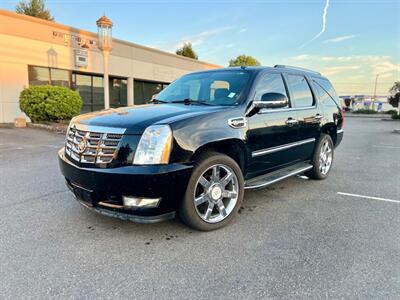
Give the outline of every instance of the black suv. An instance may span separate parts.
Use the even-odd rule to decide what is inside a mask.
[[[298,68],[278,65],[273,68],[265,67],[245,67],[221,69],[192,73],[179,78],[157,95],[146,105],[113,109],[81,115],[72,119],[67,133],[65,147],[59,151],[60,168],[68,186],[81,204],[95,211],[111,216],[142,222],[154,222],[174,217],[177,211],[185,223],[199,230],[212,230],[224,226],[234,218],[240,208],[244,195],[244,190],[263,187],[294,175],[303,173],[313,179],[323,179],[327,177],[332,165],[334,148],[341,142],[343,135],[343,114],[339,106],[338,98],[330,82],[318,73]]]

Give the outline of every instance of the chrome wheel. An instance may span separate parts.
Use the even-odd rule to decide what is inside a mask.
[[[324,175],[326,175],[329,171],[331,167],[333,158],[333,153],[332,148],[329,142],[330,141],[325,141],[322,146],[321,148],[319,160],[319,166],[320,172]]]
[[[238,200],[239,194],[239,186],[237,176],[231,168],[225,165],[218,164],[212,166],[202,173],[196,184],[194,194],[194,202],[197,214],[206,222],[211,223],[216,223],[225,219],[234,209]]]

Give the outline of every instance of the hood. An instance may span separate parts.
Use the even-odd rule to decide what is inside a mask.
[[[114,109],[111,109],[79,115],[73,119],[73,122],[85,125],[98,126],[103,126],[117,128],[124,128],[126,134],[142,134],[147,127],[154,124],[170,124],[176,119],[191,117],[223,109],[223,107],[217,107],[196,105],[174,104],[150,104],[131,107],[126,107]]]

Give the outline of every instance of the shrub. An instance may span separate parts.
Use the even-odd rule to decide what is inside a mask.
[[[27,114],[32,121],[45,121],[64,120],[69,119],[79,114],[83,103],[81,98],[78,92],[73,91],[66,87],[52,86],[32,86],[23,90],[20,95],[20,109]]]
[[[394,114],[397,114],[397,110],[395,110],[391,109],[391,110],[386,111],[383,113],[392,115]]]
[[[393,114],[392,115],[392,119],[396,120],[400,120],[400,115],[397,114],[397,112]]]
[[[361,109],[353,111],[354,114],[377,114],[378,112],[374,110],[370,109]]]

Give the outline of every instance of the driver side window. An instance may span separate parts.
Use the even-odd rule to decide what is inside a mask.
[[[286,89],[281,74],[271,73],[270,74],[266,74],[260,79],[255,88],[255,100],[261,100],[261,97],[266,93],[279,93],[284,95],[287,97]]]

